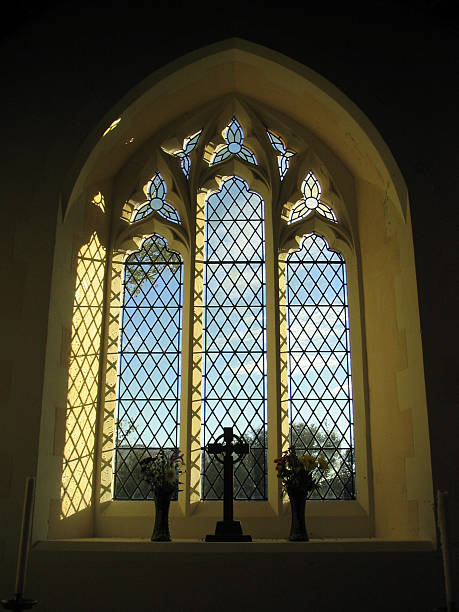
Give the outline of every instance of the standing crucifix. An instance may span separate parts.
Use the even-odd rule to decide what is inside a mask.
[[[232,427],[225,427],[223,435],[218,437],[216,441],[207,445],[206,450],[210,455],[214,455],[216,460],[224,465],[223,521],[218,521],[216,527],[215,534],[206,536],[205,541],[221,542],[252,541],[251,535],[243,535],[240,521],[233,521],[233,471],[234,465],[242,460],[243,456],[249,453],[249,445],[243,442],[239,437],[234,435]],[[218,442],[222,437],[225,443]],[[223,460],[218,456],[222,454],[224,455]],[[236,439],[236,443],[233,443],[233,439]],[[238,456],[234,459],[233,454]]]

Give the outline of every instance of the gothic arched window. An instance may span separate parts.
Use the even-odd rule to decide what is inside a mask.
[[[269,460],[291,444],[300,452],[323,453],[329,458],[331,476],[313,496],[319,499],[351,499],[355,498],[353,417],[346,268],[342,255],[329,249],[326,241],[310,229],[320,228],[341,238],[346,232],[332,207],[323,201],[321,185],[313,172],[301,160],[301,153],[288,148],[280,135],[265,126],[256,139],[234,115],[217,136],[210,125],[184,138],[181,150],[168,143],[161,145],[161,173],[156,170],[140,192],[149,200],[132,198],[123,213],[131,226],[123,231],[143,244],[124,260],[124,288],[120,322],[114,498],[119,499],[147,499],[148,493],[139,475],[138,460],[162,448],[174,452],[179,446],[192,466],[185,488],[189,499],[208,501],[222,499],[223,482],[220,466],[203,449],[230,425],[251,444],[251,453],[235,471],[234,492],[236,501],[267,500],[269,496]],[[182,327],[183,279],[188,276],[195,296],[189,306],[189,323]],[[288,254],[278,280],[274,277],[278,255],[287,248]],[[183,257],[168,244],[168,237],[182,244]],[[287,362],[287,386],[282,387],[283,362]],[[280,405],[269,391],[270,384],[278,388]],[[185,417],[189,429],[180,433],[180,414]],[[285,283],[284,301],[274,291]],[[275,440],[288,429],[280,448]],[[181,375],[192,367],[192,376]],[[288,416],[281,407],[288,402]]]
[[[218,478],[207,464],[202,448],[234,414],[236,430],[253,439],[251,458],[237,475],[235,514],[254,538],[284,538],[289,526],[288,498],[281,496],[274,460],[293,443],[299,448],[327,453],[333,466],[318,494],[307,505],[312,538],[432,537],[429,451],[414,260],[406,185],[394,159],[368,118],[320,76],[269,51],[231,42],[191,60],[173,73],[160,71],[142,95],[126,106],[108,129],[93,132],[98,140],[71,187],[64,218],[57,229],[40,447],[39,474],[49,474],[42,501],[49,504],[49,537],[146,537],[151,529],[152,505],[136,472],[139,455],[179,446],[187,464],[178,495],[171,509],[175,538],[195,538],[211,532],[221,515]],[[262,203],[264,252],[248,253],[258,237],[253,229],[248,243],[241,233],[251,228],[246,218],[230,235],[234,247],[245,244],[245,260],[215,261],[208,247],[208,209],[235,184],[246,194]],[[252,300],[252,322],[233,305],[232,290],[237,289],[242,302],[259,281],[246,282],[257,261],[264,272],[263,305]],[[234,269],[222,303],[213,301],[212,270],[232,265]],[[241,360],[237,378],[227,380],[225,350],[232,361]],[[129,286],[130,270],[145,281],[138,293]],[[242,391],[250,387],[251,412],[241,405]],[[256,411],[252,406],[264,380],[265,387]],[[180,298],[174,306],[166,295],[172,288]],[[295,273],[311,277],[302,290]],[[159,266],[157,281],[143,270]],[[253,372],[242,381],[240,373],[258,367],[258,380]],[[247,271],[236,281],[236,269],[245,266]],[[240,387],[231,406],[232,384]],[[161,266],[153,251],[163,252]],[[143,291],[149,306],[140,305]],[[176,275],[180,264],[180,294]],[[388,456],[387,439],[393,442]]]

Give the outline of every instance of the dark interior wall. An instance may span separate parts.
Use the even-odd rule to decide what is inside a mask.
[[[312,68],[342,90],[372,121],[391,150],[406,180],[410,198],[418,283],[431,442],[434,487],[449,490],[453,515],[459,515],[459,489],[457,476],[459,422],[457,360],[458,332],[457,265],[458,243],[458,151],[459,65],[458,24],[453,18],[452,2],[427,1],[414,3],[376,2],[369,4],[346,4],[346,12],[330,3],[314,10],[306,1],[300,5],[280,3],[269,9],[261,2],[191,6],[176,2],[123,4],[47,3],[29,5],[21,1],[12,8],[12,18],[3,22],[1,126],[2,251],[5,263],[14,262],[16,277],[22,261],[28,261],[33,289],[24,298],[6,295],[1,309],[7,325],[23,327],[24,319],[39,326],[35,333],[19,339],[30,346],[23,368],[43,368],[54,234],[60,190],[85,139],[108,111],[136,84],[166,63],[197,48],[235,36],[272,48]],[[30,422],[31,431],[38,428],[41,387],[28,388],[27,401],[37,404],[37,422]],[[459,527],[454,521],[450,528],[456,557],[459,545]],[[30,253],[40,248],[41,264],[34,267]],[[22,492],[23,479],[12,492]],[[13,436],[14,431],[4,431],[4,437]],[[30,474],[35,466],[31,457]]]
[[[64,601],[66,610],[92,612],[96,610],[120,612],[132,609],[159,612],[214,612],[294,610],[357,612],[370,610],[374,612],[432,612],[438,602],[442,600],[440,566],[432,564],[432,555],[426,552],[410,553],[349,553],[329,552],[301,554],[236,552],[195,554],[164,552],[159,554],[140,552],[101,552],[94,553],[74,552],[66,557],[67,570],[64,576],[58,555],[44,552],[35,556],[31,568],[30,590],[40,602],[46,602],[45,612],[60,612]],[[50,584],[49,575],[63,576],[55,589]],[[100,584],[100,567],[105,571],[107,578]],[[418,584],[416,591],[405,586]],[[110,583],[110,576],[121,578]],[[113,595],[109,601],[107,594],[111,591]]]

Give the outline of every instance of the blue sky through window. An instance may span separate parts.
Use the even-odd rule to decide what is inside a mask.
[[[352,458],[354,443],[350,345],[346,269],[344,260],[341,255],[330,250],[324,239],[312,233],[303,239],[301,248],[288,256],[286,267],[287,297],[287,355],[289,382],[290,421],[296,427],[291,430],[291,443],[303,451],[301,437],[297,434],[305,429],[313,433],[312,447],[321,448],[331,465],[330,477],[320,493],[320,497],[331,498],[341,497],[344,487],[347,496],[352,497],[354,493]]]
[[[266,425],[266,330],[265,255],[263,201],[259,195],[249,190],[247,184],[239,177],[231,177],[224,182],[220,191],[211,195],[206,202],[206,225],[203,333],[203,363],[202,446],[214,440],[223,432],[223,427],[232,426],[239,435],[246,436],[260,451],[257,464],[236,473],[235,497],[252,499],[265,497],[264,432]],[[203,476],[211,480],[206,467]]]
[[[175,446],[178,441],[178,405],[180,397],[180,384],[182,337],[181,333],[183,264],[178,254],[168,250],[166,241],[157,235],[145,240],[141,250],[128,257],[125,266],[124,293],[120,347],[118,405],[118,421],[124,424],[125,435],[121,441],[131,446],[143,445],[148,447]]]

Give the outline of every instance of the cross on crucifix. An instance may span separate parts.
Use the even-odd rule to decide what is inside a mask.
[[[209,443],[206,448],[207,451],[210,455],[214,455],[216,460],[224,465],[223,521],[218,521],[216,527],[215,535],[207,535],[205,541],[252,541],[251,535],[243,535],[241,526],[239,521],[233,521],[233,471],[234,465],[240,462],[244,456],[250,452],[249,445],[243,442],[239,437],[234,435],[232,427],[225,427],[223,435],[218,438],[214,443]],[[224,444],[218,441],[222,438],[224,439]],[[223,460],[218,456],[222,454],[224,455]],[[232,443],[235,438],[237,443]],[[233,458],[233,453],[238,456]]]

